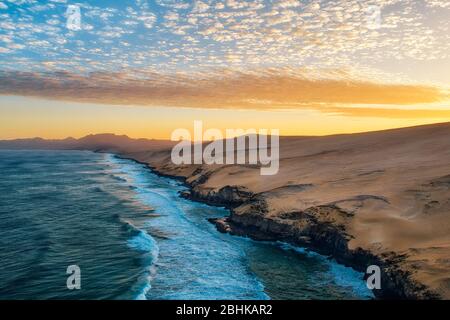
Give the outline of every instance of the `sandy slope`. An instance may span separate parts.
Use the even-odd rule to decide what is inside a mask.
[[[280,170],[276,176],[260,176],[259,168],[252,166],[175,166],[170,163],[169,150],[160,149],[141,152],[126,152],[126,156],[148,163],[162,173],[186,177],[198,197],[214,201],[214,195],[220,196],[220,190],[226,186],[239,186],[238,191],[231,196],[237,198],[231,221],[238,223],[259,224],[253,220],[244,218],[255,214],[255,208],[238,200],[248,198],[246,191],[254,198],[262,199],[267,209],[257,213],[264,219],[291,226],[301,234],[306,235],[294,213],[310,212],[315,208],[329,208],[314,214],[320,221],[342,227],[349,252],[360,248],[378,257],[389,256],[396,264],[395,268],[405,272],[400,278],[406,278],[419,288],[424,285],[420,294],[412,293],[405,289],[404,297],[428,297],[437,294],[442,297],[450,298],[450,123],[360,134],[319,137],[281,137]]]

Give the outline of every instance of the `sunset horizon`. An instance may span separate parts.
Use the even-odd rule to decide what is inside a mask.
[[[447,2],[436,0],[423,2],[388,0],[370,2],[348,1],[298,1],[288,0],[266,1],[136,1],[112,2],[105,8],[94,1],[78,4],[79,20],[70,20],[68,2],[59,0],[37,5],[34,1],[6,2],[0,7],[2,21],[0,55],[3,61],[0,71],[0,139],[23,138],[33,136],[48,138],[79,137],[91,133],[110,132],[144,138],[167,139],[175,128],[185,127],[197,119],[203,119],[209,126],[223,129],[235,126],[243,128],[279,128],[282,135],[323,135],[371,131],[450,121],[450,56]]]
[[[450,300],[450,0],[0,0],[0,300],[93,300],[142,300],[147,312],[195,319],[281,315],[281,310],[294,314],[308,305],[314,312],[328,309],[322,300],[400,300]],[[335,302],[332,307],[344,307],[346,315],[354,308]],[[304,305],[303,300],[320,301]],[[380,306],[367,302],[367,308]]]

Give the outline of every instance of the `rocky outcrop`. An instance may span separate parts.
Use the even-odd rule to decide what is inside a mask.
[[[244,187],[236,186],[226,186],[218,190],[206,190],[194,187],[187,191],[182,192],[181,196],[188,199],[196,201],[203,202],[216,206],[222,206],[228,208],[232,208],[240,205],[249,200],[254,195]]]
[[[271,216],[263,199],[256,196],[242,205],[232,209],[230,217],[209,220],[216,225],[218,231],[235,235],[251,237],[256,240],[269,241],[282,241],[295,245],[309,248],[321,254],[331,256],[338,262],[365,273],[369,265],[378,265],[381,270],[381,289],[373,291],[376,297],[392,299],[436,299],[440,297],[410,278],[411,273],[403,262],[405,257],[394,253],[388,253],[379,256],[369,251],[359,248],[351,251],[348,246],[351,236],[346,233],[344,226],[334,219],[329,218],[331,212],[345,220],[351,218],[351,215],[335,206],[322,206],[309,208],[308,210],[295,212],[288,212],[275,216]]]

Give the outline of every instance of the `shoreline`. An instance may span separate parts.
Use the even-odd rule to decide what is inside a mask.
[[[187,182],[187,177],[164,173],[148,163],[119,153],[112,153],[117,157],[133,161],[145,166],[154,173],[162,177],[166,177],[180,181],[190,190],[180,193],[180,197],[214,206],[224,207],[230,211],[229,217],[214,219],[208,219],[216,228],[220,232],[238,236],[248,237],[257,241],[269,241],[273,242],[280,241],[296,246],[306,248],[322,255],[332,257],[338,263],[355,270],[366,274],[366,268],[371,265],[379,265],[382,273],[381,280],[381,289],[372,291],[376,299],[442,299],[439,295],[433,292],[425,286],[410,279],[409,271],[401,269],[398,263],[404,258],[393,251],[391,255],[379,256],[360,248],[352,250],[347,247],[350,237],[341,226],[315,220],[314,218],[306,216],[298,218],[307,220],[304,230],[297,230],[293,227],[274,219],[267,219],[262,216],[266,209],[263,196],[254,194],[235,186],[226,186],[214,195],[205,195],[195,191],[192,183]],[[245,211],[239,213],[236,209],[243,205],[248,207]],[[328,209],[325,205],[318,209]]]
[[[271,245],[280,246],[278,245],[292,246],[290,250],[306,250],[310,254],[319,255],[324,259],[329,260],[330,256],[321,254],[316,250],[312,250],[304,246],[292,245],[294,243],[284,242],[279,239],[258,239],[254,237],[249,233],[243,234],[230,233],[230,235],[268,243]],[[145,170],[149,169],[151,173],[161,177],[167,178],[181,182],[183,186],[190,188],[190,185],[186,181],[184,177],[173,176],[169,174],[165,174],[160,172],[147,163],[128,157],[113,153],[107,153],[119,159],[131,161],[137,164],[143,165]],[[205,201],[198,199],[193,199],[186,196],[186,194],[181,191],[177,191],[178,197],[183,198],[192,202],[197,203],[201,203],[206,204],[210,206],[223,208],[228,211],[228,214],[231,214],[231,209],[229,206],[225,207],[221,204]],[[216,231],[221,232],[214,220],[217,220],[214,218],[205,219],[205,223],[210,223],[216,226]],[[329,263],[333,263],[339,265],[343,267],[349,267],[334,260]],[[357,280],[361,282],[361,285],[365,286],[365,282],[363,278],[359,276]],[[373,300],[375,297],[372,290],[368,290],[373,293],[371,296],[367,296],[369,300]],[[352,268],[354,272],[359,272],[353,268]]]
[[[239,236],[245,236],[258,241],[282,241],[297,246],[307,248],[322,255],[333,257],[336,262],[365,274],[367,266],[376,265],[380,266],[382,273],[381,290],[372,290],[375,297],[381,299],[439,299],[440,297],[421,284],[410,281],[408,273],[396,266],[396,262],[403,257],[394,253],[390,256],[380,257],[360,248],[354,251],[348,249],[347,244],[349,239],[344,231],[327,223],[311,222],[312,226],[307,226],[305,232],[301,233],[282,222],[264,218],[258,215],[247,212],[238,216],[234,210],[235,206],[229,204],[230,216],[219,219],[209,219],[214,224],[219,232],[228,233]],[[217,205],[221,203],[197,196],[189,197],[185,195],[189,200],[202,202],[212,205]],[[259,200],[252,200],[247,205],[260,207]]]
[[[450,160],[450,123],[444,123],[376,132],[320,137],[280,137],[280,172],[272,177],[261,176],[257,166],[243,165],[174,165],[171,160],[172,143],[167,141],[141,140],[110,134],[91,135],[77,140],[35,140],[0,141],[0,149],[12,149],[85,150],[111,154],[143,164],[156,174],[178,180],[187,187],[179,195],[191,200],[227,208],[231,211],[226,219],[212,221],[220,231],[243,235],[257,239],[284,240],[331,256],[343,264],[365,272],[368,265],[377,264],[382,268],[382,290],[374,292],[380,298],[419,299],[450,299],[450,225],[448,224],[450,179],[448,164]]]

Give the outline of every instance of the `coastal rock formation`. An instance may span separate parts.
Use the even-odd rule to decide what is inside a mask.
[[[210,190],[199,188],[193,188],[189,191],[186,191],[181,194],[184,197],[195,201],[199,201],[207,203],[211,205],[222,206],[229,208],[234,207],[243,203],[252,197],[253,194],[246,188],[241,186],[225,186],[217,190]]]
[[[230,217],[210,220],[217,228],[221,232],[242,236],[248,236],[256,240],[271,241],[283,241],[296,245],[309,248],[319,253],[333,257],[340,263],[350,266],[361,272],[366,272],[364,266],[377,265],[382,269],[382,282],[380,290],[374,290],[375,295],[382,298],[423,299],[438,299],[439,295],[431,291],[425,286],[411,278],[414,268],[408,265],[404,255],[393,252],[388,252],[378,255],[370,251],[359,248],[350,250],[348,244],[352,237],[345,230],[345,225],[337,221],[349,219],[351,215],[334,206],[313,207],[303,212],[289,212],[272,217],[258,199],[254,203],[250,203],[232,210]],[[259,208],[264,208],[261,212]]]

